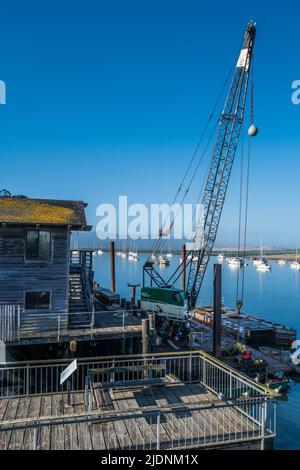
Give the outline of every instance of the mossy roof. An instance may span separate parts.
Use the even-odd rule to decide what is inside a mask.
[[[84,209],[87,205],[81,201],[50,200],[44,199],[33,199],[22,197],[0,197],[0,223],[15,224],[31,224],[54,225],[64,225],[69,226],[74,229],[88,229]]]

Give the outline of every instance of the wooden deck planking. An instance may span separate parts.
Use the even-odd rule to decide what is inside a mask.
[[[241,413],[235,418],[230,408],[210,409],[199,411],[193,411],[193,405],[209,403],[217,398],[214,394],[198,384],[171,384],[161,387],[141,387],[129,389],[109,389],[104,396],[105,400],[99,410],[113,410],[130,414],[132,409],[141,409],[151,407],[162,409],[161,414],[160,437],[161,449],[194,446],[199,442],[206,443],[215,442],[217,438],[221,441],[229,437],[246,439],[257,435],[258,426]],[[80,422],[69,424],[65,422],[52,426],[39,426],[38,438],[38,448],[55,450],[68,449],[131,449],[135,448],[144,449],[156,448],[156,416],[141,414],[125,420],[121,418],[113,421],[98,422],[91,424]],[[0,400],[0,420],[8,420],[54,416],[71,416],[75,413],[87,413],[83,392],[76,392],[72,394],[73,406],[66,409],[67,394],[63,393]],[[33,449],[35,430],[29,427],[12,431],[0,432],[0,448],[19,449]],[[189,405],[188,409],[181,411],[173,410],[170,414],[163,411],[162,407],[168,408],[178,404]]]
[[[22,449],[24,445],[25,435],[25,430],[23,429],[17,429],[19,430],[15,430],[12,434],[12,441],[10,447],[17,450]],[[20,400],[18,408],[16,415],[16,419],[26,417],[28,417],[30,408],[30,401],[31,401],[30,397],[26,397],[21,404],[21,400]]]
[[[49,450],[51,447],[51,431],[49,426],[42,426],[40,429],[40,443],[39,448],[42,450]],[[43,395],[42,397],[41,412],[41,416],[51,416],[52,412],[52,396],[50,395]]]
[[[151,422],[151,418],[147,417],[148,416],[143,415],[143,417],[138,419],[140,423],[141,421],[143,428],[143,433],[145,437],[145,447],[147,448],[151,448],[156,441],[156,423]],[[144,407],[149,406],[149,403],[146,396],[147,390],[146,388],[143,392],[143,390],[140,391],[139,401],[135,403],[135,406],[140,407]],[[129,407],[130,403],[126,397],[125,398],[126,402],[127,401]]]
[[[84,413],[87,411],[84,402],[84,397],[83,393],[79,392],[72,393],[73,407],[71,408],[65,408],[65,414],[80,413]],[[75,424],[69,425],[71,428],[70,436],[72,443],[72,449],[76,450],[81,449],[81,445],[83,445],[83,440],[82,431],[80,423],[76,422]],[[67,403],[67,396],[65,393],[65,403]]]
[[[201,403],[205,404],[211,402],[215,397],[212,393],[200,385],[196,384],[193,390],[190,385],[185,385],[181,390],[181,386],[177,387],[169,387],[169,393],[174,395],[177,399],[179,403],[185,404],[189,404],[194,403],[198,405]],[[183,418],[179,420],[179,425],[182,429],[183,422],[190,431],[190,437],[185,433],[184,439],[190,440],[192,442],[192,437],[198,441],[199,437],[202,435],[204,440],[205,432],[202,426],[199,430],[200,420],[199,421],[200,412],[198,411],[194,412],[190,406],[187,411],[179,414],[179,416],[183,416]],[[189,398],[192,393],[193,401]]]
[[[10,400],[9,399],[9,403],[6,409],[3,419],[7,420],[11,420],[16,418],[16,415],[18,410],[20,399],[18,398],[14,398]],[[4,449],[9,449],[10,445],[10,443],[13,431],[7,431],[9,432],[5,433],[4,440]]]
[[[6,410],[8,406],[9,400],[3,399],[1,400],[0,401],[0,421],[2,421],[3,420],[6,413]],[[2,450],[6,449],[5,440],[6,433],[4,432],[0,432],[0,450]]]
[[[204,436],[204,431],[201,427],[199,430],[199,420],[196,420],[196,418],[191,410],[187,410],[186,414],[178,412],[175,416],[175,420],[176,424],[182,432],[182,419],[180,419],[180,416],[187,416],[188,413],[191,416],[185,418],[187,428],[189,428],[193,438],[199,439],[200,435]],[[175,402],[176,398],[178,403],[183,402],[183,403],[187,402],[180,392],[179,388],[173,387],[169,387],[168,393],[169,391],[170,397],[174,396]],[[201,395],[201,401],[207,401],[203,399],[205,395],[210,395],[207,393]],[[199,432],[201,428],[201,433]],[[196,430],[195,428],[196,425]]]
[[[226,434],[224,425],[223,420],[220,419],[222,411],[220,409],[220,414],[218,414],[219,410],[213,409],[207,410],[202,412],[201,414],[203,418],[204,426],[204,435],[206,435],[206,430],[208,429],[210,430],[211,440],[220,435],[224,436]],[[195,391],[196,393],[195,387],[198,387],[194,384],[188,386],[190,393],[186,397],[186,403],[194,403],[197,401],[195,397]],[[212,393],[210,393],[211,397],[215,400],[216,396]]]
[[[219,422],[218,418],[215,414],[215,410],[211,409],[212,410],[203,410],[203,412],[198,412],[197,414],[201,414],[202,419],[203,423],[203,436],[206,437],[207,433],[206,431],[208,430],[211,437],[211,442],[215,436],[220,436],[222,433],[224,436],[224,430],[221,423]],[[190,392],[190,393],[185,396],[184,402],[190,404],[198,402],[197,389],[197,385],[192,384],[187,386]],[[210,392],[207,398],[205,396],[205,402],[209,403],[209,401],[213,399],[216,400],[216,396]]]
[[[64,435],[63,426],[61,425],[56,425],[51,427],[51,449],[54,450],[60,450],[64,448]],[[62,394],[56,395],[52,395],[52,412],[53,416],[64,415],[64,407],[63,396]]]
[[[131,448],[135,444],[131,438],[131,430],[130,421],[124,420],[125,421],[119,420],[114,423],[118,433],[119,433],[119,442],[122,448],[127,449]],[[113,391],[109,389],[109,394],[113,404],[115,410],[121,410],[125,408],[129,408],[126,403],[126,400],[122,402],[122,407],[120,403],[120,399],[124,400],[124,395],[122,392],[118,393],[118,400],[116,398]]]
[[[243,436],[249,426],[250,420],[241,413],[239,413],[239,420],[237,421],[232,419],[231,412],[231,408],[221,408],[217,409],[213,409],[210,411],[212,420],[211,421],[212,426],[216,432],[216,435],[230,436],[241,437]],[[191,393],[188,397],[190,403],[195,402],[195,394]],[[195,385],[187,385],[192,391],[195,390]],[[251,427],[255,428],[254,423],[251,423]]]
[[[133,417],[132,419],[128,420],[124,420],[124,424],[127,430],[128,434],[129,440],[126,444],[126,447],[141,448],[150,448],[150,443],[155,442],[156,437],[153,429],[153,425],[149,426],[147,419],[145,416],[137,418]],[[129,411],[133,408],[137,408],[141,407],[141,404],[137,403],[132,391],[123,391],[121,390],[116,392],[112,392],[112,396],[116,397],[115,402],[119,409],[125,409]],[[149,440],[145,431],[149,427]],[[136,440],[134,440],[133,431],[135,429],[135,434]]]
[[[177,424],[177,419],[176,414],[172,413],[172,414],[162,412],[161,417],[161,426],[165,431],[160,435],[162,447],[164,443],[177,441],[177,447],[179,446],[182,439],[182,433],[180,428]],[[167,406],[170,402],[169,387],[166,387],[163,394],[162,394],[160,389],[149,389],[149,395],[145,393],[145,398],[148,402],[148,406],[153,406],[153,401],[159,406]]]

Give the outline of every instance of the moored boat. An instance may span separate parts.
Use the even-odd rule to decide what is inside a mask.
[[[265,385],[269,388],[273,390],[277,393],[279,393],[282,391],[286,391],[289,387],[290,383],[289,379],[285,376],[284,372],[280,371],[270,371],[265,374],[261,375],[259,378],[259,382]]]
[[[272,268],[271,267],[268,263],[267,261],[262,261],[260,264],[256,265],[256,269],[262,271],[268,271]]]
[[[228,264],[232,266],[235,266],[240,267],[244,266],[244,260],[240,258],[235,257],[233,258],[229,258],[228,260]]]
[[[170,262],[168,258],[166,256],[160,255],[157,259],[157,260],[158,265],[166,266],[170,264]]]
[[[300,270],[300,262],[296,260],[294,261],[292,261],[291,264],[291,268],[293,269]]]

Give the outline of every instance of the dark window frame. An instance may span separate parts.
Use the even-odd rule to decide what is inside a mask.
[[[27,229],[25,233],[25,260],[28,262],[47,262],[51,261],[52,257],[52,233],[50,230],[36,229],[38,230],[31,229]],[[49,253],[47,258],[45,257],[41,257],[40,252],[41,247],[40,246],[40,234],[41,232],[45,232],[49,234]],[[28,234],[31,233],[36,233],[38,234],[37,243],[37,249],[38,249],[36,257],[32,256],[29,256],[28,251]]]
[[[178,302],[176,303],[181,303],[182,301],[181,295],[177,292],[174,292],[172,295],[172,300]]]
[[[24,308],[25,312],[31,311],[33,312],[38,311],[40,310],[44,312],[48,312],[51,311],[52,291],[50,290],[40,290],[42,291],[34,290],[27,290],[29,291],[24,291]],[[28,308],[27,307],[27,300],[26,298],[28,294],[35,295],[37,296],[42,294],[45,293],[49,295],[49,301],[47,306],[46,307],[42,307],[39,303],[37,298],[35,304],[36,302],[36,306],[32,306]]]

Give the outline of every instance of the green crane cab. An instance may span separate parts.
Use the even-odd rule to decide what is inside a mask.
[[[184,322],[189,319],[188,308],[188,303],[186,295],[184,291],[179,289],[171,288],[147,287],[143,287],[141,290],[141,308],[144,310],[150,310],[167,319],[177,321]]]

